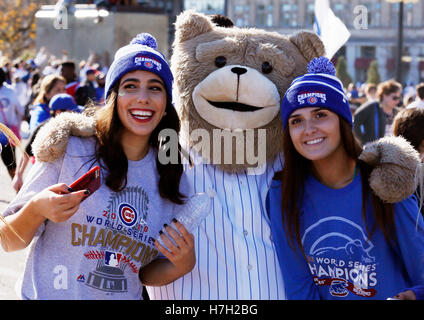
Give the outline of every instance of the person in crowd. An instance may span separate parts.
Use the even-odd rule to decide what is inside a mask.
[[[88,63],[84,60],[81,60],[79,63],[79,77],[78,77],[80,81],[82,81],[84,80],[86,76],[86,72],[89,67],[87,64]]]
[[[378,99],[377,96],[377,85],[373,83],[367,83],[365,86],[364,91],[366,99],[366,102],[379,100]]]
[[[5,56],[3,56],[2,58],[1,56],[0,66],[2,69],[5,75],[5,80],[3,81],[10,85],[11,83],[12,85],[12,64],[10,60]]]
[[[28,91],[28,101],[25,107],[25,113],[24,120],[27,121],[29,127],[30,119],[30,112],[33,110],[34,106],[33,104],[36,97],[38,96],[40,88],[41,81],[42,79],[40,71],[37,69],[31,73],[31,75],[28,86],[29,86]]]
[[[30,113],[30,119],[29,128],[31,135],[37,127],[43,122],[50,118],[51,116],[49,105],[50,99],[57,94],[65,92],[65,80],[62,76],[51,74],[46,76],[42,79],[39,92],[33,103],[33,107]]]
[[[52,163],[36,162],[23,186],[4,214],[8,223],[24,241],[19,240],[8,228],[1,227],[0,232],[6,235],[1,244],[6,251],[20,250],[31,244],[20,293],[24,299],[142,299],[142,285],[161,285],[171,282],[193,269],[195,263],[194,238],[179,221],[174,220],[171,225],[163,225],[172,219],[173,206],[183,204],[185,197],[179,190],[183,169],[182,160],[177,164],[162,164],[159,160],[159,133],[164,129],[174,130],[178,134],[180,125],[177,113],[172,104],[172,85],[173,77],[164,57],[157,49],[157,42],[150,34],[139,34],[130,44],[119,49],[107,75],[106,86],[106,106],[99,109],[96,115],[96,136],[88,138],[71,137],[67,146],[66,154]],[[102,183],[99,189],[92,194],[84,189],[79,191],[70,189],[69,184],[96,164],[100,167]],[[66,117],[73,114],[63,114],[53,119],[40,130],[37,137],[49,131],[48,124],[54,126],[56,121],[66,121]],[[134,59],[141,55],[156,62],[155,68],[149,68]],[[57,270],[67,273],[68,277],[58,280]],[[154,240],[160,236],[167,249]]]
[[[393,134],[396,136],[402,136],[411,143],[414,148],[418,151],[423,163],[424,161],[424,108],[410,108],[401,110],[396,116],[394,120],[393,127]],[[415,193],[417,200],[424,201],[424,190],[422,190],[422,184],[419,184]],[[424,216],[424,209],[421,204],[420,210]]]
[[[403,91],[403,95],[406,96],[408,95],[413,97],[417,94],[416,93],[415,89],[414,84],[413,82],[409,82],[405,87]]]
[[[347,90],[347,96],[349,100],[350,106],[353,113],[361,104],[361,99],[360,94],[355,84],[353,83],[349,83]]]
[[[104,100],[105,80],[105,74],[101,72],[99,72],[96,76],[97,85],[96,90],[95,102],[97,106],[98,105],[103,106],[104,104]]]
[[[75,99],[78,105],[85,106],[90,100],[94,101],[96,97],[96,70],[90,68],[86,70],[86,75],[85,80],[80,83],[77,88],[75,94]]]
[[[393,134],[396,136],[402,136],[409,141],[412,145],[420,154],[421,158],[424,158],[424,108],[410,108],[401,110],[396,116],[393,123]]]
[[[16,173],[12,181],[12,186],[18,193],[23,184],[23,177],[28,164],[31,158],[34,164],[33,156],[34,157],[31,146],[38,132],[41,128],[48,121],[44,121],[33,131],[25,148],[25,155],[21,157],[17,165]],[[50,114],[52,118],[59,114],[63,112],[76,112],[80,113],[84,110],[83,107],[77,105],[74,99],[71,95],[64,93],[55,95],[50,101],[49,104]]]
[[[29,82],[25,81],[19,77],[15,74],[14,73],[13,80],[11,87],[15,90],[16,95],[21,106],[25,107],[28,103],[29,102],[30,94],[28,83]]]
[[[399,105],[398,106],[400,109],[404,108],[412,103],[416,100],[416,96],[415,95],[407,94],[405,95],[404,95],[403,99]]]
[[[74,62],[69,60],[64,60],[66,61],[61,62],[59,66],[59,74],[64,78],[66,82],[66,86],[65,88],[67,93],[75,97],[75,93],[79,83],[78,79],[76,75],[76,67]]]
[[[12,77],[12,84],[15,77],[16,77],[20,79],[25,83],[28,81],[30,73],[29,72],[26,67],[26,62],[22,59],[18,58],[20,59],[16,59]]]
[[[281,267],[288,299],[386,299],[411,286],[424,284],[423,272],[424,244],[424,223],[413,196],[394,204],[384,202],[371,191],[369,182],[370,166],[358,158],[363,149],[352,132],[352,118],[346,97],[342,90],[342,83],[335,76],[335,70],[328,58],[320,57],[313,60],[308,66],[308,73],[295,79],[287,91],[281,105],[281,114],[284,130],[283,150],[285,159],[283,170],[274,180],[269,192],[266,205],[269,210],[273,237]],[[299,102],[297,97],[305,91],[310,95]]]
[[[399,110],[397,106],[401,100],[402,85],[394,80],[389,80],[379,84],[377,88],[378,101],[369,101],[359,107],[354,114],[354,132],[356,136],[362,144],[372,141],[392,133],[392,123],[395,116]]]
[[[414,108],[424,108],[424,83],[419,83],[416,87],[416,100],[406,106],[407,109]]]
[[[0,69],[0,123],[2,123],[12,130],[15,135],[20,139],[20,128],[22,119],[24,115],[24,108],[20,104],[15,92],[6,82],[6,75],[2,69]],[[2,148],[1,158],[7,168],[9,176],[13,179],[16,169],[16,163],[15,146],[7,141],[9,140],[2,138],[1,140]]]

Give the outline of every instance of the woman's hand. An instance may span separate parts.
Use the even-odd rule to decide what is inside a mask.
[[[181,275],[184,275],[192,270],[196,262],[194,246],[194,236],[186,230],[183,224],[174,219],[173,224],[177,230],[175,230],[172,226],[164,225],[164,228],[168,235],[161,231],[160,234],[161,239],[168,249],[163,246],[157,241],[154,242],[159,251],[171,262]],[[175,244],[170,240],[171,238],[175,243]]]
[[[87,195],[86,190],[74,192],[64,183],[60,183],[51,186],[43,190],[37,194],[30,200],[29,207],[31,211],[38,216],[56,223],[68,220],[79,208],[80,203]]]
[[[416,296],[413,290],[408,290],[406,291],[401,292],[394,297],[395,299],[400,300],[416,300]]]
[[[0,225],[0,239],[3,249],[8,252],[25,249],[32,240],[41,224],[47,219],[55,223],[65,221],[71,217],[77,211],[82,200],[87,196],[85,190],[74,192],[65,184],[61,183],[46,188],[31,198],[17,213],[6,217],[7,224]]]
[[[167,259],[161,258],[157,258],[139,270],[139,278],[144,285],[151,286],[159,286],[166,285],[172,282],[190,272],[195,265],[196,261],[194,245],[194,237],[181,223],[174,219],[173,222],[173,226],[164,225],[167,234],[161,231],[160,236],[166,248],[156,240],[155,245],[157,248]],[[170,240],[172,239],[175,243],[175,244]]]

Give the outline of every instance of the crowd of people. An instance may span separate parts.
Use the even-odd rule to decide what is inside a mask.
[[[88,106],[104,106],[104,96],[105,76],[108,67],[97,63],[95,55],[90,55],[87,60],[81,60],[78,64],[67,58],[66,51],[60,59],[48,52],[45,48],[41,48],[34,58],[24,60],[20,58],[12,60],[5,56],[0,58],[0,84],[1,122],[8,126],[18,138],[24,138],[29,139],[25,152],[31,157],[32,153],[30,146],[36,134],[43,123],[50,118],[63,111],[81,112]],[[14,189],[18,192],[22,185],[24,171],[29,161],[28,157],[22,157],[17,164],[16,158],[15,147],[7,142],[3,135],[2,140],[2,159],[10,175]],[[62,99],[53,99],[62,94]]]
[[[12,231],[3,226],[2,247],[8,251],[19,250],[29,245],[34,238],[38,237],[37,245],[33,247],[27,261],[26,269],[21,290],[22,297],[28,299],[100,299],[107,298],[104,290],[90,291],[73,282],[71,291],[51,291],[49,284],[55,282],[55,273],[43,272],[59,262],[78,272],[87,271],[91,258],[75,261],[75,256],[85,256],[87,247],[116,240],[133,259],[132,268],[123,268],[118,276],[126,275],[125,293],[121,298],[140,299],[143,286],[163,286],[190,272],[196,263],[194,238],[179,221],[174,219],[172,225],[164,225],[165,217],[146,215],[151,234],[159,233],[166,247],[154,240],[156,251],[147,258],[137,251],[141,244],[123,237],[113,240],[109,229],[88,229],[88,217],[100,207],[107,216],[114,213],[106,202],[117,195],[136,192],[133,186],[142,187],[145,193],[136,194],[141,198],[147,197],[154,207],[155,212],[172,212],[170,204],[182,205],[184,197],[179,188],[183,180],[183,165],[161,165],[158,156],[158,132],[163,129],[179,130],[178,116],[172,104],[172,73],[165,59],[155,46],[151,37],[144,35],[118,50],[111,66],[82,62],[78,64],[66,58],[58,60],[49,59],[43,50],[32,60],[11,62],[4,58],[0,72],[1,122],[13,130],[18,137],[23,131],[22,121],[28,122],[26,154],[32,155],[31,144],[42,126],[62,112],[82,112],[95,105],[96,135],[89,139],[71,137],[66,154],[59,160],[49,163],[36,162],[28,177],[23,176],[29,160],[23,156],[17,165],[13,143],[3,143],[2,156],[16,191],[22,190],[6,211],[6,220]],[[321,267],[318,262],[305,259],[305,247],[315,245],[299,238],[309,220],[302,210],[321,217],[320,203],[327,202],[331,217],[338,217],[342,211],[359,225],[364,221],[375,221],[379,228],[372,235],[377,247],[375,257],[365,256],[363,262],[366,266],[384,265],[379,275],[379,298],[398,292],[397,298],[424,298],[422,285],[422,267],[414,259],[424,244],[422,218],[417,226],[420,233],[416,238],[407,236],[414,232],[415,212],[419,205],[413,196],[393,205],[384,203],[371,192],[368,181],[371,169],[358,159],[363,145],[389,135],[400,135],[406,138],[424,159],[424,84],[417,85],[412,92],[408,87],[408,100],[401,84],[393,80],[367,85],[357,90],[353,84],[345,90],[333,75],[310,72],[292,82],[281,106],[281,115],[284,131],[284,168],[271,187],[267,203],[276,250],[284,280],[286,294],[289,299],[332,299],[324,282],[311,277],[312,267]],[[87,200],[87,190],[75,191],[61,181],[72,180],[74,173],[82,168],[87,171],[94,163],[107,168],[103,186]],[[308,92],[315,90],[318,82],[325,84],[319,89],[327,95],[328,101],[320,109],[298,103],[295,92]],[[95,270],[107,272],[118,258],[115,252],[105,252],[111,256]],[[140,54],[161,64],[159,68],[133,63]],[[70,244],[64,235],[64,224],[71,233],[73,256],[62,249]],[[318,144],[324,139],[330,140],[328,148],[311,149],[310,145]],[[346,252],[334,252],[334,259],[341,261]],[[343,89],[350,101],[338,102]],[[376,294],[371,290],[366,290],[357,296],[365,297]],[[357,289],[334,285],[333,291]],[[328,224],[315,232],[331,231],[332,225]],[[401,259],[392,252],[392,243],[400,253]],[[353,241],[351,250],[362,250]],[[312,135],[305,143],[305,131]],[[404,227],[392,233],[394,225]],[[281,212],[288,214],[281,223]],[[311,132],[321,132],[322,136],[314,136]],[[363,206],[362,199],[371,199]],[[136,105],[149,106],[147,110]],[[298,204],[299,195],[305,195]],[[128,227],[133,222],[128,217]],[[288,237],[276,237],[285,233]]]
[[[407,138],[414,146],[420,154],[421,158],[424,158],[424,119],[422,115],[424,107],[424,82],[419,83],[415,86],[411,83],[404,87],[394,79],[391,79],[378,84],[368,83],[358,86],[352,83],[344,90],[349,100],[350,108],[353,118],[355,135],[363,145],[370,142],[385,136],[394,135],[401,135]],[[403,129],[399,132],[399,124]]]
[[[353,125],[355,135],[363,145],[383,137],[392,135],[404,137],[409,141],[419,154],[423,163],[424,161],[424,82],[418,83],[415,87],[411,81],[404,87],[394,79],[391,79],[378,84],[368,83],[359,86],[359,91],[353,83],[349,84],[348,88],[344,89],[349,100],[351,112],[354,120]],[[422,191],[417,190],[416,195],[420,200],[424,195]],[[421,207],[421,212],[424,216],[424,208]]]

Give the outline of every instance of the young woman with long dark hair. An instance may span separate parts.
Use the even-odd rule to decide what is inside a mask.
[[[166,227],[167,234],[162,231],[164,223],[172,219],[174,204],[184,203],[184,195],[180,193],[179,188],[183,168],[181,160],[178,164],[163,164],[158,160],[159,134],[162,129],[171,129],[179,133],[179,120],[172,103],[172,74],[163,56],[157,49],[156,40],[148,34],[140,34],[128,45],[119,49],[109,70],[106,81],[106,106],[96,112],[96,136],[87,138],[70,137],[65,155],[51,163],[36,163],[16,198],[5,212],[7,222],[23,240],[19,239],[6,228],[0,230],[7,235],[1,240],[4,250],[12,251],[31,246],[24,274],[21,293],[23,299],[142,299],[142,284],[162,285],[170,282],[190,271],[195,263],[193,236],[177,221]],[[100,165],[103,183],[98,190],[91,195],[86,190],[74,191],[68,185],[96,165]],[[168,250],[156,243],[159,233]],[[66,115],[60,115],[51,121],[66,121]],[[146,268],[153,260],[155,268]]]
[[[386,203],[374,194],[369,183],[371,167],[358,158],[363,149],[352,133],[352,116],[340,80],[335,77],[334,67],[328,59],[322,57],[313,60],[309,65],[307,74],[294,80],[282,101],[281,112],[284,130],[284,168],[274,180],[266,203],[270,213],[273,237],[278,253],[288,299],[385,299],[393,296],[405,288],[424,283],[424,225],[421,215],[416,225],[419,213],[416,201],[411,197],[397,203]]]

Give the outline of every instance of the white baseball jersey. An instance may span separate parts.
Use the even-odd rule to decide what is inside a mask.
[[[206,164],[196,164],[192,169],[186,168],[180,190],[185,194],[205,192],[211,187],[217,193],[213,201],[212,212],[193,233],[195,238],[196,264],[192,272],[166,286],[147,288],[150,299],[164,300],[169,299],[186,300],[232,300],[285,299],[285,291],[279,264],[271,235],[268,215],[266,211],[265,202],[271,181],[275,172],[281,170],[283,163],[283,156],[279,155],[273,163],[269,163],[263,173],[255,175],[246,173],[231,174],[223,171],[212,165]]]

